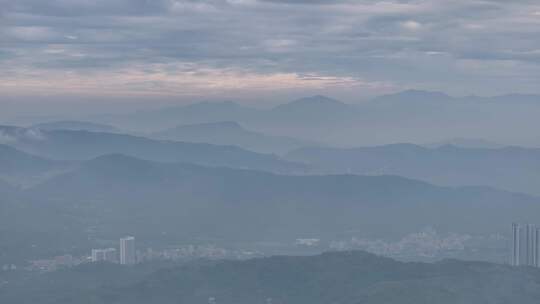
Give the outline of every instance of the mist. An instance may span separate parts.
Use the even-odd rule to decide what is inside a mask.
[[[102,304],[145,303],[273,304],[512,303],[537,303],[540,295],[540,92],[539,39],[540,6],[533,1],[422,1],[156,0],[61,1],[7,0],[0,6],[0,303]]]

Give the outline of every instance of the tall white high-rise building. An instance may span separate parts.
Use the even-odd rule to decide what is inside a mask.
[[[522,226],[517,223],[512,223],[512,252],[511,265],[516,266],[525,266],[540,267],[540,228],[535,225],[527,224]]]
[[[527,266],[536,266],[537,264],[536,258],[537,256],[537,242],[536,244],[537,236],[536,237],[537,230],[535,226],[536,225],[528,224],[526,225],[525,238],[526,243],[525,246],[525,261]]]
[[[534,237],[535,241],[535,249],[534,253],[535,259],[535,265],[533,266],[540,267],[540,228],[536,228],[535,231]]]
[[[512,256],[511,265],[514,266],[519,266],[520,264],[520,256],[521,254],[520,249],[521,229],[520,225],[516,223],[512,223]]]
[[[135,238],[131,236],[123,238],[120,239],[120,264],[125,265],[132,265],[136,263],[135,239]]]

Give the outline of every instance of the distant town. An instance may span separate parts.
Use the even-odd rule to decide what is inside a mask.
[[[155,248],[144,246],[137,246],[136,238],[132,236],[121,237],[117,242],[118,245],[91,249],[88,254],[78,255],[66,254],[53,257],[29,261],[26,265],[5,264],[0,267],[1,271],[10,271],[22,268],[27,271],[48,272],[71,267],[87,263],[113,263],[127,266],[142,263],[157,261],[173,261],[178,262],[199,259],[235,259],[240,260],[277,254],[284,251],[294,254],[313,254],[326,251],[364,250],[378,255],[407,260],[429,261],[444,258],[453,258],[467,255],[472,259],[492,261],[503,264],[538,266],[540,250],[538,250],[540,229],[533,229],[531,224],[523,226],[513,223],[513,235],[512,239],[497,234],[482,236],[452,233],[444,235],[429,227],[422,231],[409,234],[395,241],[369,238],[353,237],[337,240],[324,241],[317,237],[303,238],[297,238],[292,244],[278,244],[266,243],[243,247],[238,247],[225,248],[213,243],[201,244],[190,244],[160,248]]]
[[[245,259],[253,257],[264,256],[260,253],[251,251],[237,251],[221,248],[214,245],[189,245],[173,248],[162,249],[158,250],[151,248],[142,249],[137,249],[135,236],[127,236],[120,239],[118,248],[98,248],[92,249],[89,255],[75,256],[68,254],[45,259],[33,260],[23,269],[29,271],[48,272],[71,267],[87,263],[110,263],[124,265],[128,266],[146,262],[157,261],[182,261],[194,259]],[[7,264],[2,266],[3,271],[17,270],[19,266],[12,264]]]

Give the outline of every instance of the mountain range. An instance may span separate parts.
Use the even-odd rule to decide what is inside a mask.
[[[284,136],[272,136],[257,132],[251,131],[246,129],[236,122],[226,122],[206,123],[186,125],[182,125],[169,129],[154,133],[150,136],[155,138],[187,142],[208,143],[219,145],[235,145],[252,151],[256,151],[262,153],[275,153],[282,154],[301,147],[318,145],[316,143],[308,141],[304,141]]]
[[[121,132],[115,127],[110,125],[91,122],[83,121],[63,120],[65,121],[53,121],[35,124],[30,128],[45,130],[49,131],[52,130],[81,130],[95,132]]]
[[[370,102],[377,103],[386,103],[390,104],[401,103],[407,103],[426,104],[457,103],[461,102],[468,103],[490,103],[494,104],[499,103],[510,103],[515,105],[522,104],[536,104],[540,103],[540,95],[526,94],[509,94],[493,96],[473,96],[454,97],[445,93],[434,91],[427,91],[411,89],[391,94],[383,95],[373,98]]]
[[[156,132],[160,130],[172,128],[179,125],[207,123],[226,121],[240,121],[247,117],[251,117],[257,115],[260,110],[242,105],[231,101],[225,101],[221,102],[201,102],[180,106],[167,107],[162,109],[142,110],[129,114],[105,115],[91,115],[88,120],[97,121],[102,123],[119,125],[128,130],[134,130],[143,133]]]
[[[51,169],[55,167],[55,162],[44,158],[31,155],[22,152],[8,145],[0,144],[0,174],[5,175],[15,175],[25,173],[29,173],[31,174]]]
[[[344,119],[354,119],[357,111],[354,106],[342,102],[335,99],[320,95],[315,95],[317,96],[306,97],[287,103],[279,105],[267,111],[267,119],[273,122],[279,122],[289,124],[296,124],[299,122],[299,118],[302,118],[302,122],[311,123],[322,123],[326,124],[331,123],[335,123],[337,118],[342,118],[336,121],[338,122]]]
[[[504,145],[486,140],[475,138],[450,138],[452,139],[442,140],[442,141],[423,144],[423,146],[431,148],[437,148],[450,145],[462,148],[482,148],[491,149],[504,148]]]
[[[56,175],[37,185],[18,191],[0,217],[0,234],[11,235],[10,239],[25,239],[23,243],[3,249],[3,254],[15,259],[48,254],[68,248],[72,251],[87,251],[93,240],[114,239],[126,234],[134,234],[154,245],[175,242],[179,240],[210,239],[230,243],[276,242],[291,243],[298,238],[313,237],[328,241],[345,237],[357,236],[388,239],[399,238],[409,233],[432,227],[443,233],[451,233],[489,235],[495,233],[505,234],[512,221],[535,222],[540,211],[540,198],[480,187],[446,188],[395,176],[365,176],[343,175],[299,176],[278,175],[266,172],[194,165],[152,162],[115,154],[84,162],[67,173]],[[32,244],[47,244],[42,246],[28,247]]]
[[[376,145],[400,142],[409,142],[420,143],[441,141],[446,138],[463,137],[480,138],[501,143],[505,145],[540,146],[540,138],[529,131],[540,128],[537,118],[540,113],[540,97],[535,95],[521,95],[517,94],[489,97],[466,96],[462,97],[453,97],[443,93],[413,90],[379,96],[370,100],[349,104],[327,97],[318,95],[299,99],[267,109],[256,109],[232,102],[206,102],[158,110],[140,111],[132,114],[92,117],[98,122],[119,124],[124,129],[147,133],[173,128],[179,125],[234,121],[249,129],[276,136],[285,136],[318,142],[328,145],[346,146],[355,145]]]
[[[293,173],[304,170],[304,166],[300,164],[283,160],[274,155],[251,152],[234,146],[221,146],[209,144],[166,141],[156,140],[131,135],[100,132],[92,132],[81,130],[54,130],[50,131],[42,129],[0,126],[0,141],[27,153],[43,157],[60,160],[85,160],[112,153],[120,153],[145,159],[166,162],[187,162],[213,166],[220,166]]]
[[[493,148],[466,148],[450,145],[441,146],[436,148],[430,148],[409,144],[396,144],[390,145],[341,149],[337,148],[302,148],[291,152],[285,157],[291,161],[304,162],[314,170],[326,174],[333,174],[346,173],[376,175],[392,174],[426,181],[437,184],[450,186],[481,185],[514,191],[540,195],[540,149],[515,147]]]
[[[437,130],[439,125],[425,131],[421,124],[430,120],[445,121],[440,115],[441,107],[452,107],[450,114],[465,110],[483,109],[484,104],[498,108],[493,115],[507,105],[501,101],[458,101],[430,102],[438,93],[422,99],[421,92],[408,92],[416,98],[400,104],[399,96],[387,101],[382,99],[355,106],[321,96],[306,98],[267,110],[245,108],[230,102],[218,104],[207,103],[160,111],[136,113],[137,117],[126,115],[121,119],[148,124],[164,115],[163,124],[183,124],[178,115],[196,123],[170,130],[172,139],[177,131],[190,140],[232,145],[185,142],[106,132],[98,132],[79,129],[65,130],[54,127],[0,127],[0,191],[4,191],[1,202],[0,235],[19,240],[17,244],[2,244],[2,256],[22,259],[61,252],[67,248],[85,253],[96,239],[114,239],[126,233],[167,243],[196,238],[236,242],[274,241],[288,243],[298,238],[314,237],[326,240],[355,236],[396,238],[431,226],[442,232],[489,234],[506,233],[510,222],[537,222],[540,206],[538,187],[538,149],[513,147],[474,148],[445,145],[435,148],[404,144],[357,148],[297,147],[308,140],[277,137],[281,130],[296,137],[339,142],[353,137],[362,142],[367,136],[377,140],[404,126],[409,131],[432,132],[449,139]],[[479,112],[466,112],[454,126],[466,130],[469,125],[458,123],[475,117]],[[290,148],[299,148],[284,156],[249,151],[244,148],[283,152]],[[533,109],[536,104],[531,100],[517,103],[520,110]],[[410,107],[397,116],[391,113],[399,107]],[[535,124],[526,117],[526,124]],[[423,105],[415,108],[416,101]]]
[[[41,157],[28,154],[18,150],[8,145],[0,144],[0,179],[4,180],[13,184],[21,186],[34,184],[44,180],[51,176],[65,171],[71,166],[71,162],[61,161],[55,161]]]

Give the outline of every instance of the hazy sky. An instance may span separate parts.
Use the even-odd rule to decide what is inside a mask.
[[[188,98],[199,96],[256,99],[256,96],[296,96],[324,93],[346,100],[409,88],[439,90],[454,94],[471,94],[490,95],[513,92],[540,93],[540,2],[521,0],[434,0],[430,1],[320,0],[0,0],[0,98],[18,101],[40,95],[89,96],[119,98],[148,96]]]

